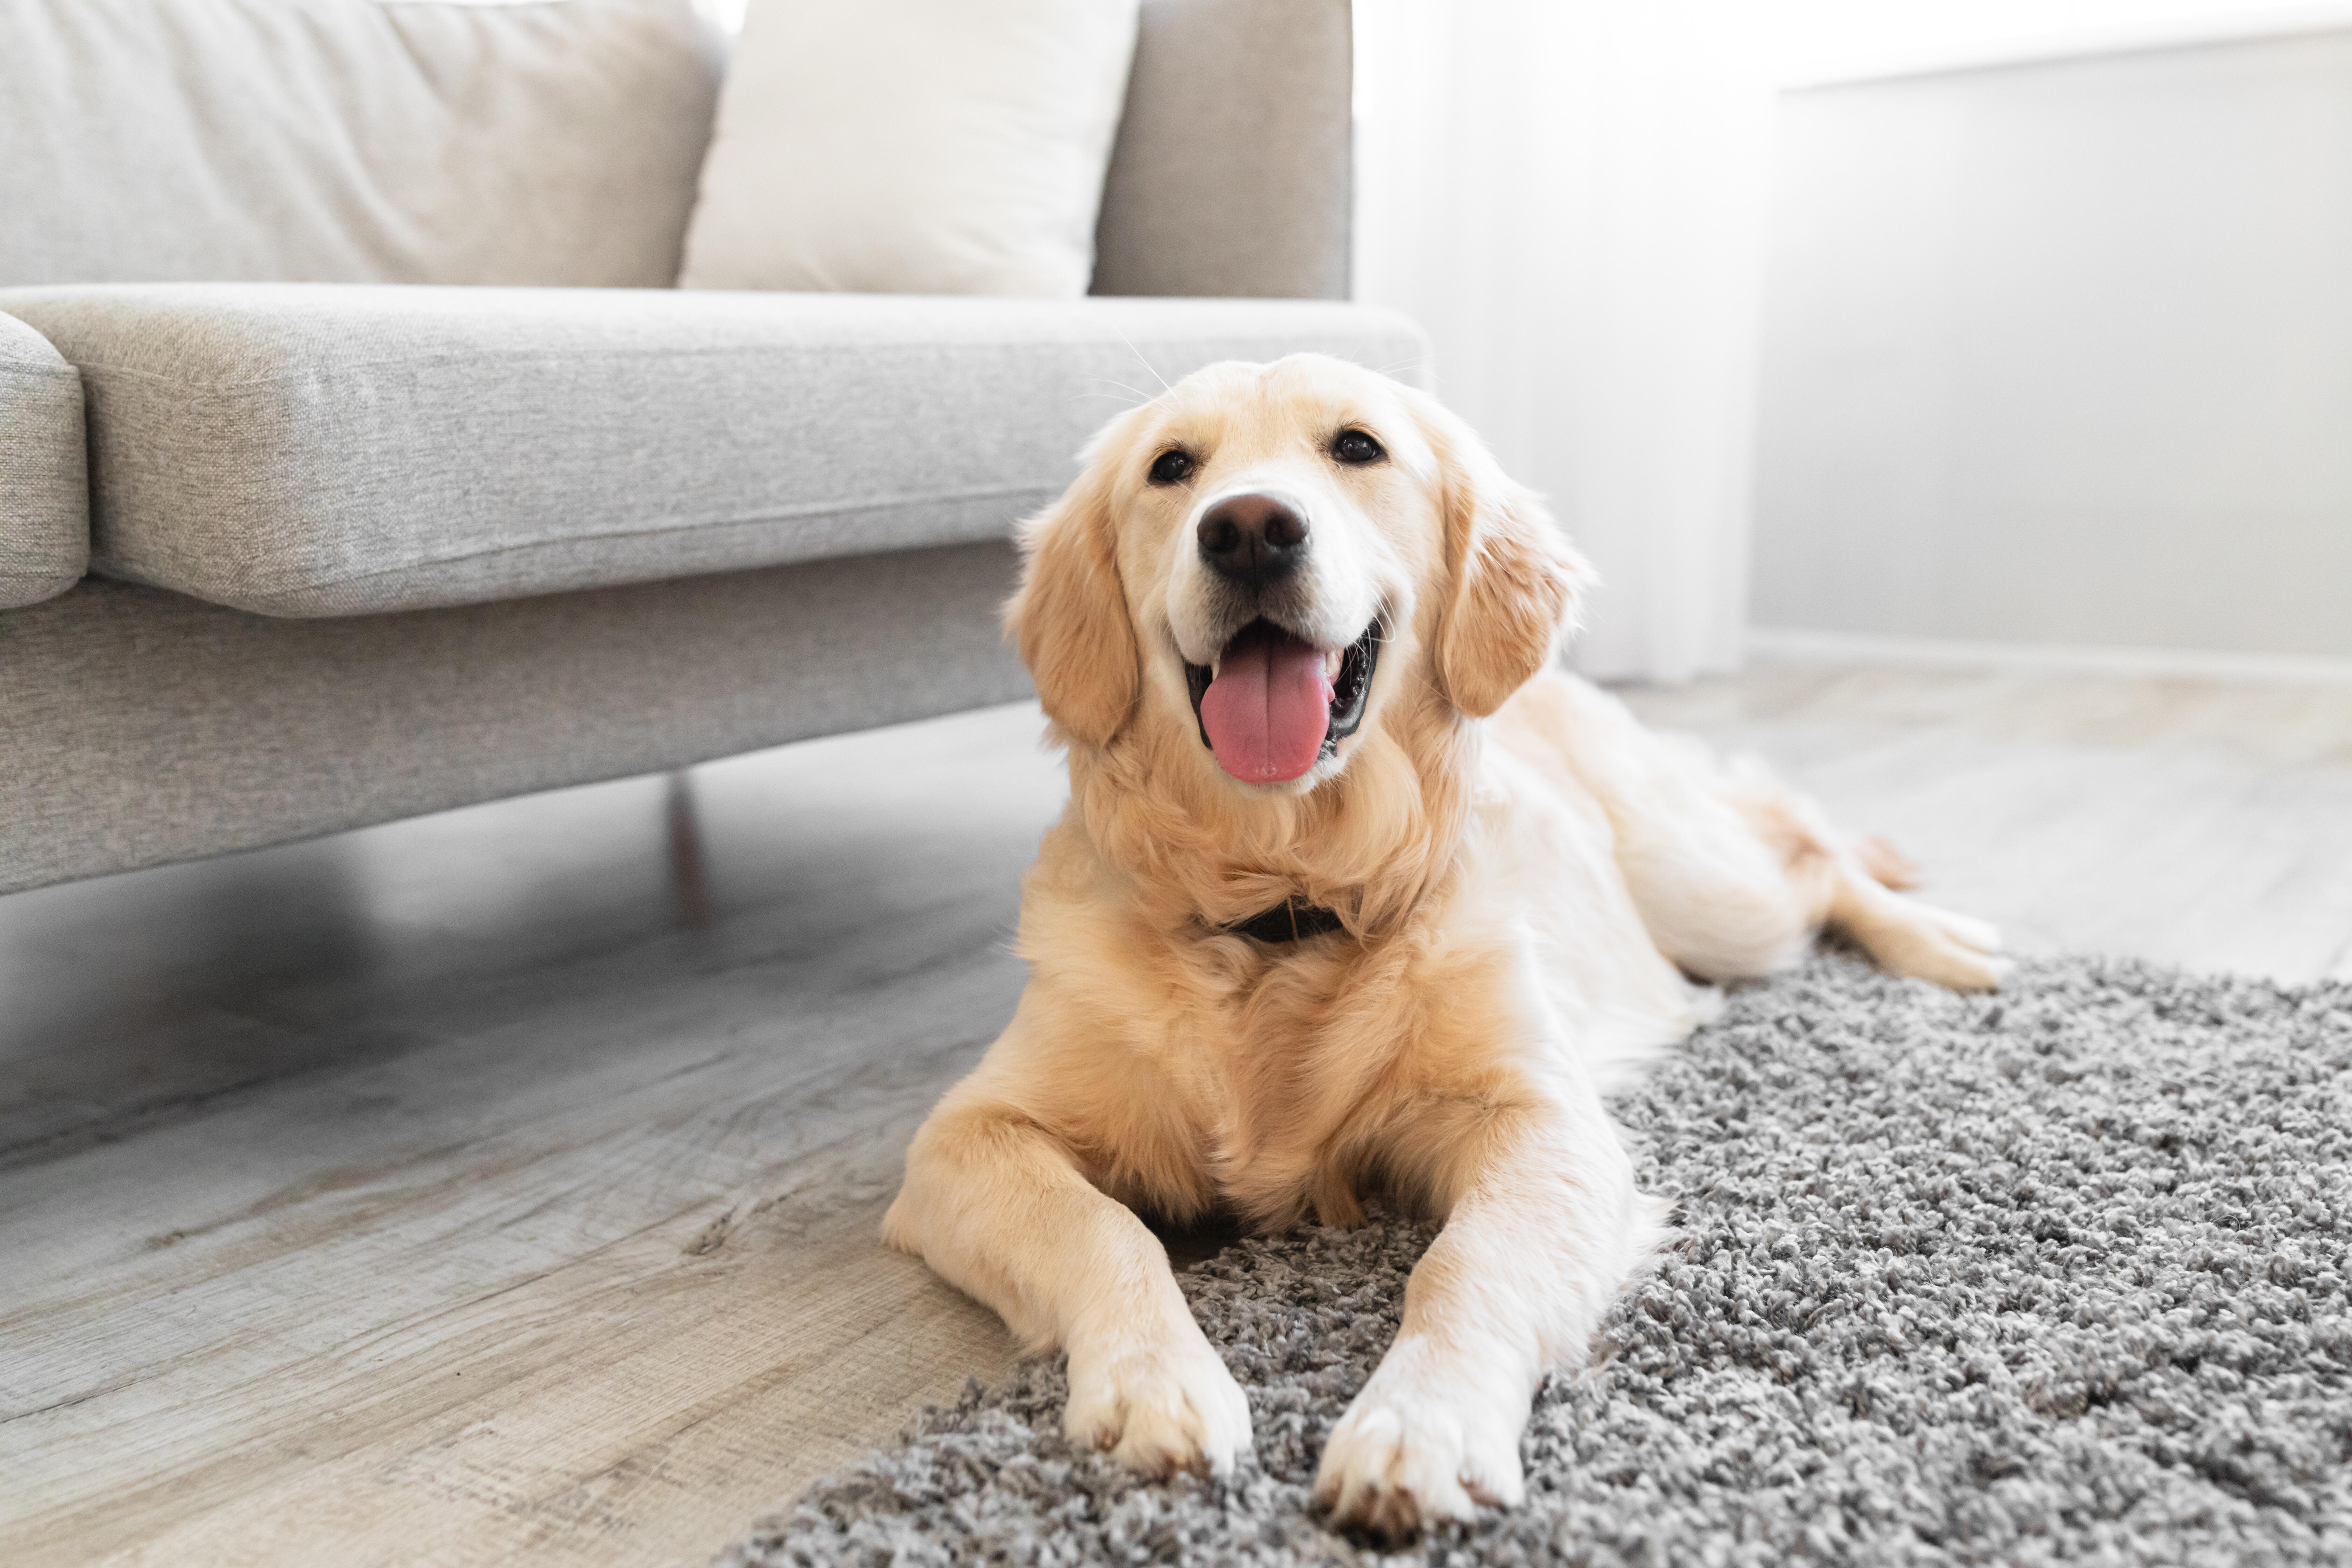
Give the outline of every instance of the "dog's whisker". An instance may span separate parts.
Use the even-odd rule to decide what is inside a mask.
[[[1153,401],[1155,395],[1146,389],[1139,388],[1108,377],[1087,377],[1083,379],[1116,388],[1132,400],[1128,406],[1141,406]],[[1104,397],[1111,395],[1108,393],[1090,394]]]
[[[1172,387],[1121,330],[1114,329],[1130,352],[1161,386],[1163,392],[1172,391]]]

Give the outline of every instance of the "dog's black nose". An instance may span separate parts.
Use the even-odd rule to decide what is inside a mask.
[[[1229,497],[1210,509],[1197,527],[1198,546],[1204,563],[1224,578],[1254,587],[1276,580],[1293,570],[1306,552],[1308,529],[1305,519],[1285,503],[1262,494]]]

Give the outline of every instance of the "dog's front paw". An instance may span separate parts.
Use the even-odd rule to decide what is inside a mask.
[[[1139,1473],[1158,1477],[1181,1469],[1220,1475],[1230,1471],[1238,1454],[1251,1447],[1250,1414],[1244,1394],[1198,1329],[1188,1321],[1184,1332],[1109,1345],[1071,1346],[1068,1363],[1069,1394],[1064,1430],[1072,1444],[1103,1450]]]
[[[1314,1496],[1335,1526],[1354,1526],[1401,1540],[1440,1520],[1471,1520],[1478,1505],[1514,1507],[1525,1498],[1517,1441],[1527,1418],[1528,1400],[1497,1380],[1460,1366],[1422,1346],[1399,1342],[1334,1428],[1319,1466]]]

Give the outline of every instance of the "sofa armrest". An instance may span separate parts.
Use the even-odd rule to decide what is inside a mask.
[[[1097,230],[1093,293],[1106,295],[1345,298],[1349,289],[1351,37],[1349,0],[1144,0],[1128,98],[1106,184]]]
[[[34,604],[63,593],[84,575],[89,553],[89,516],[81,381],[79,374],[40,332],[12,316],[0,313],[0,610]]]

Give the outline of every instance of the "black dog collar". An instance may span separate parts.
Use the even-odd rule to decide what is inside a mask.
[[[1226,934],[1240,934],[1268,944],[1285,944],[1344,929],[1344,923],[1336,911],[1293,898],[1244,921],[1222,928]]]

